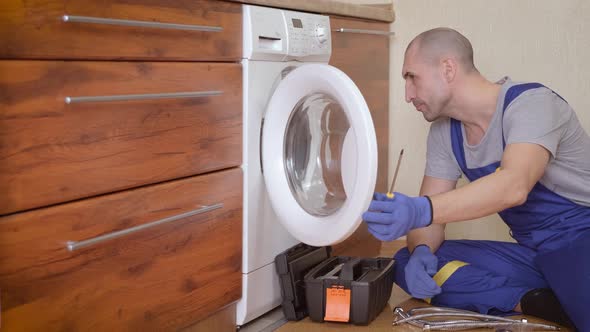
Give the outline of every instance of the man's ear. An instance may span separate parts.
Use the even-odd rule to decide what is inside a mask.
[[[443,76],[447,82],[447,83],[451,83],[455,78],[457,73],[457,64],[455,60],[451,58],[446,58],[441,61],[442,66],[442,70]]]

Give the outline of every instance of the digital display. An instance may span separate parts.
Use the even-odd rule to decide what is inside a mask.
[[[298,28],[303,28],[302,23],[303,22],[299,19],[297,19],[293,18],[292,21],[293,27]]]

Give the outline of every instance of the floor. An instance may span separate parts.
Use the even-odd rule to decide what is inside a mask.
[[[391,326],[394,318],[393,311],[396,307],[401,307],[406,311],[416,307],[430,306],[423,301],[417,300],[412,298],[396,285],[394,285],[388,304],[376,319],[371,322],[368,326],[356,326],[351,324],[343,323],[326,322],[322,323],[313,322],[308,318],[298,321],[286,321],[281,311],[280,307],[244,326],[240,330],[240,332],[272,332],[270,331],[285,332],[314,331],[348,331],[352,332],[357,331],[386,331],[390,332],[403,331],[419,331],[421,329],[407,325]],[[400,248],[406,245],[401,241],[394,241],[383,245],[380,256],[389,257]],[[527,318],[529,322],[544,323],[550,324],[551,323],[532,317],[518,316],[510,318]],[[483,329],[470,330],[471,331],[487,331]],[[561,331],[570,331],[562,327]]]
[[[243,326],[239,330],[239,332],[269,332],[276,331],[283,326],[290,323],[285,319],[282,311],[280,306],[266,314],[258,318]]]

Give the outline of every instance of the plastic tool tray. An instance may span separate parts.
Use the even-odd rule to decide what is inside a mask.
[[[330,257],[331,247],[314,247],[303,244],[298,244],[275,257],[276,268],[279,276],[282,296],[282,307],[285,317],[289,320],[299,320],[307,316],[313,321],[319,322],[330,321],[347,322],[359,325],[367,325],[383,310],[390,296],[393,283],[393,258],[363,258],[340,256]]]

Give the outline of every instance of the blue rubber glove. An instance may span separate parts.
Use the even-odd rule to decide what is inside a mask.
[[[414,228],[425,227],[431,224],[432,220],[432,206],[429,198],[425,196],[419,197],[410,197],[396,192],[392,199],[381,193],[375,193],[374,198],[370,205],[368,211],[362,214],[362,219],[367,223],[369,232],[382,241],[391,241],[405,235]]]
[[[413,297],[422,299],[429,298],[441,293],[441,289],[431,277],[437,272],[438,258],[432,253],[427,245],[418,245],[414,250],[404,270],[406,283],[408,290]]]

